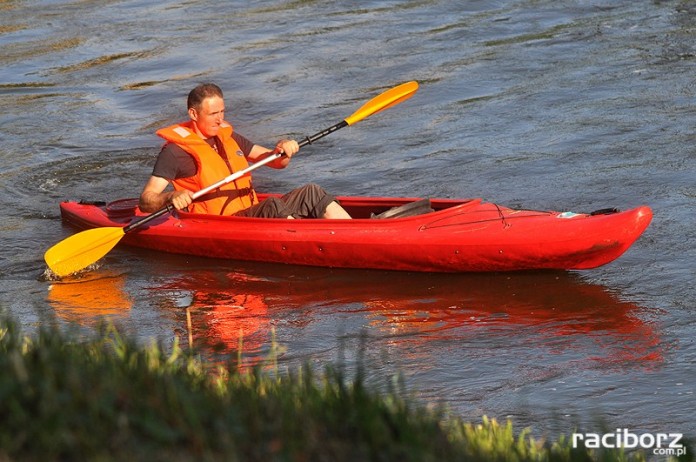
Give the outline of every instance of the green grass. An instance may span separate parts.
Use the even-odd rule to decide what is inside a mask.
[[[466,423],[440,409],[415,405],[399,389],[380,394],[367,388],[360,376],[347,380],[336,368],[328,367],[322,375],[305,368],[287,375],[259,367],[244,373],[230,367],[213,366],[176,346],[168,353],[156,343],[143,348],[112,327],[105,327],[95,338],[78,340],[54,326],[45,327],[30,337],[22,335],[16,323],[7,319],[0,323],[0,461],[102,460],[137,461],[144,460],[307,461],[527,461],[644,460],[643,453],[597,452],[571,448],[567,437],[550,443],[531,438],[527,429],[516,434],[510,422],[503,424],[488,419],[476,424]]]

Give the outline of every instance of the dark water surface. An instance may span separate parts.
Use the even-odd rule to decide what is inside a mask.
[[[329,1],[189,2],[106,1],[20,1],[0,3],[0,193],[3,209],[0,246],[0,305],[30,329],[52,316],[90,328],[106,315],[143,340],[187,341],[186,308],[191,312],[195,342],[203,348],[221,342],[233,351],[242,332],[247,362],[268,354],[272,330],[283,352],[281,366],[363,361],[371,384],[384,388],[400,372],[415,395],[426,402],[446,402],[456,413],[475,421],[484,413],[552,437],[579,424],[588,431],[619,428],[648,432],[680,432],[695,436],[696,320],[695,258],[696,142],[696,3],[689,1],[561,1],[557,0],[443,1],[369,1],[351,6]],[[602,268],[576,273],[438,275],[336,270],[206,260],[116,248],[84,278],[55,282],[44,280],[43,251],[74,232],[60,224],[58,202],[67,199],[113,200],[137,195],[148,177],[161,141],[153,134],[156,128],[185,118],[185,94],[200,81],[216,81],[227,92],[227,116],[241,133],[261,144],[272,145],[280,136],[307,136],[343,119],[377,93],[407,80],[418,80],[422,87],[411,100],[326,138],[303,151],[286,171],[258,170],[255,183],[260,190],[282,192],[312,180],[341,195],[480,197],[509,206],[582,212],[612,206],[624,209],[647,203],[656,215],[645,235],[619,260]]]

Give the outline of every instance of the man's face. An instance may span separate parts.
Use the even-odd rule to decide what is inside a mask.
[[[198,111],[194,108],[189,109],[189,115],[194,122],[199,133],[203,138],[210,138],[217,135],[221,124],[224,119],[224,113],[225,107],[223,98],[215,96],[204,99]]]

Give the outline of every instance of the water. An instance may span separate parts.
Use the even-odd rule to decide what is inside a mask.
[[[25,1],[0,3],[0,192],[4,212],[0,230],[0,305],[30,330],[51,316],[90,329],[105,315],[144,341],[187,342],[186,310],[191,314],[194,340],[198,346],[233,350],[244,334],[245,360],[252,362],[270,351],[271,331],[282,348],[281,367],[364,362],[369,382],[383,390],[399,372],[418,400],[445,403],[462,417],[476,421],[484,413],[552,438],[579,425],[587,431],[621,428],[647,432],[680,432],[694,436],[695,280],[695,64],[696,7],[689,1],[436,1],[371,1],[352,6],[327,1],[193,2],[98,1]],[[153,134],[156,128],[185,118],[185,94],[200,81],[216,81],[226,91],[228,115],[239,131],[260,144],[271,145],[280,137],[309,135],[340,121],[378,93],[407,80],[418,80],[422,87],[411,100],[336,133],[303,150],[286,171],[257,170],[255,184],[262,190],[283,192],[311,180],[340,195],[479,197],[509,206],[582,212],[612,206],[625,209],[646,203],[654,209],[654,221],[641,239],[621,259],[600,269],[574,273],[438,275],[336,270],[214,261],[117,248],[81,280],[45,281],[43,251],[74,231],[60,225],[58,202],[67,199],[113,200],[137,195],[148,177],[161,141]]]

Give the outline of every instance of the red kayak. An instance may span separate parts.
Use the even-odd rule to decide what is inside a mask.
[[[124,244],[167,252],[216,258],[344,268],[364,268],[432,272],[476,272],[551,269],[565,270],[594,268],[609,263],[625,252],[649,225],[653,213],[647,205],[624,211],[609,209],[586,214],[547,211],[517,210],[476,199],[453,200],[439,199],[339,197],[339,201],[355,220],[295,220],[213,216],[179,212],[174,215],[165,215],[122,238]],[[61,202],[61,212],[64,221],[80,229],[125,226],[144,215],[137,208],[137,199],[126,199],[108,203]]]

